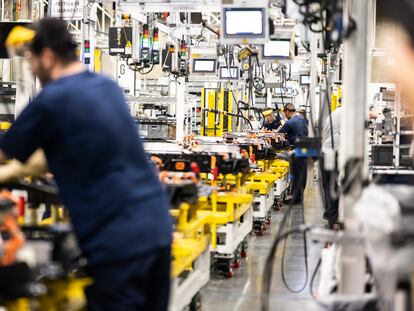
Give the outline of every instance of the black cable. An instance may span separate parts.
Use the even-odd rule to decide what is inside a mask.
[[[203,20],[201,24],[203,28],[207,29],[208,30],[214,34],[218,37],[220,38],[220,34],[209,26],[206,21]]]
[[[315,268],[313,273],[312,274],[310,282],[310,293],[312,297],[312,298],[316,300],[317,298],[313,290],[314,284],[314,282],[316,278],[317,273],[321,265],[322,259],[321,257],[320,257]]]
[[[285,286],[290,292],[295,293],[299,293],[303,291],[306,287],[309,275],[308,262],[307,241],[306,231],[303,234],[304,251],[305,271],[305,281],[303,285],[298,289],[292,289],[289,285],[286,278],[284,266],[285,260],[286,248],[287,244],[287,240],[286,239],[283,248],[281,262],[281,272],[282,280]],[[302,225],[305,225],[304,207],[303,203],[301,204],[302,210],[301,208],[302,216]],[[289,219],[291,214],[292,210],[291,208],[289,211]]]
[[[209,109],[205,108],[204,107],[203,112],[207,112],[219,114],[223,114],[225,116],[227,115],[239,118],[243,118],[249,125],[252,130],[253,130],[253,127],[249,119],[244,116],[241,114],[236,114],[224,111],[222,111],[214,109]]]
[[[141,75],[145,75],[150,73],[154,69],[154,65],[152,62],[151,65],[150,69],[146,72],[142,72],[143,69],[145,69],[145,67],[139,69],[138,71]]]
[[[296,185],[293,190],[292,198],[287,211],[286,210],[281,221],[273,243],[270,251],[266,259],[265,264],[263,275],[263,283],[262,287],[264,294],[262,297],[262,311],[268,310],[268,303],[271,284],[273,267],[274,263],[274,256],[276,252],[278,245],[282,238],[282,232],[288,220],[291,211],[298,196],[300,191],[302,190],[300,186],[304,177],[305,172],[301,171],[299,176]],[[290,167],[292,167],[292,158],[290,154],[286,157],[290,164]],[[307,277],[305,281],[307,285]]]
[[[239,112],[240,110],[240,104],[242,104],[250,114],[250,110],[253,110],[255,114],[259,114],[259,116],[258,120],[262,119],[261,126],[260,130],[262,130],[265,124],[265,118],[264,114],[262,110],[256,107],[251,106],[243,101],[240,100],[239,99],[237,107]]]
[[[277,248],[281,241],[282,241],[288,237],[293,234],[300,233],[304,233],[310,230],[311,230],[312,227],[302,225],[300,226],[287,231],[279,236],[277,236],[272,246],[271,252],[270,253],[271,257],[274,257],[274,253],[276,252]],[[263,311],[268,311],[269,309],[269,301],[270,285],[271,284],[264,281],[263,284],[264,289],[265,287],[265,292],[262,296],[261,309]],[[273,262],[272,258],[269,260]],[[269,258],[269,256],[267,260],[268,262]]]

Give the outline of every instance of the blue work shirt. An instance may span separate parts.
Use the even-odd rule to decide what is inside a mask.
[[[104,76],[85,71],[81,73],[61,78],[46,85],[40,93],[24,110],[11,128],[0,141],[0,148],[10,157],[25,162],[37,148],[44,148],[49,166],[55,177],[63,203],[69,211],[71,219],[81,250],[90,265],[112,262],[137,256],[161,247],[169,246],[171,242],[172,224],[169,214],[169,203],[165,192],[147,161],[137,129],[129,112],[122,92],[115,82]]]
[[[299,137],[307,137],[308,135],[308,128],[306,120],[302,117],[298,115],[295,115],[285,123],[279,131],[279,133],[285,133],[287,136],[290,145],[295,145],[296,139]]]

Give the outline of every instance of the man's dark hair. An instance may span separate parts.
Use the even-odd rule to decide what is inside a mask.
[[[39,56],[44,48],[50,48],[57,56],[60,61],[65,64],[79,60],[76,52],[77,46],[72,36],[67,29],[67,24],[61,20],[53,18],[47,18],[38,22],[36,26],[36,33],[31,46],[32,53]]]
[[[412,42],[414,43],[414,1],[410,0],[382,0],[376,5],[379,9],[380,14],[384,15],[385,18],[402,26],[406,31],[410,37]]]
[[[290,104],[286,104],[284,107],[284,111],[285,110],[292,112],[295,112],[296,110],[295,106],[293,104],[289,103]]]

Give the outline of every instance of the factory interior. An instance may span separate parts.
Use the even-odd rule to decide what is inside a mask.
[[[414,44],[414,0],[1,0],[0,43],[0,311],[255,311],[414,311]]]

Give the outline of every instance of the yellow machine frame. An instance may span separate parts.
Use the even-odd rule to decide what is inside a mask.
[[[209,222],[210,216],[200,212],[200,208],[202,208],[203,203],[192,205],[186,203],[182,203],[179,208],[170,210],[170,214],[176,221],[176,229],[174,233],[174,237],[172,247],[172,277],[174,278],[179,276],[184,271],[188,269],[192,269],[192,263],[208,248],[209,240],[209,231],[207,225]]]
[[[211,88],[203,88],[201,95],[201,136],[222,136],[224,132],[232,132],[232,116],[226,115],[223,113],[232,113],[233,101],[233,96],[232,91],[224,88],[217,89]],[[203,109],[209,109],[219,111],[215,112],[206,111]]]
[[[332,92],[331,99],[331,110],[332,112],[336,110],[340,105],[339,100],[341,99],[342,95],[342,90],[340,85],[338,85],[338,87],[336,91]]]

